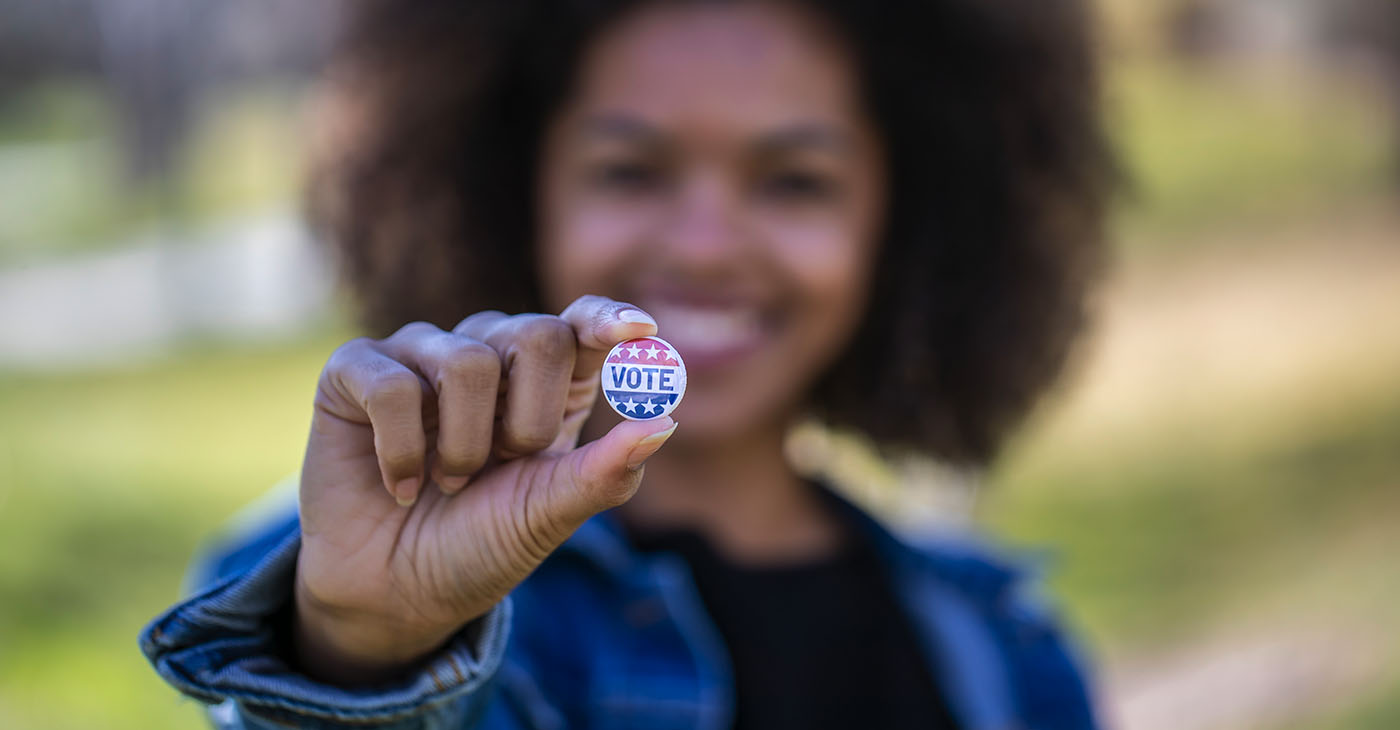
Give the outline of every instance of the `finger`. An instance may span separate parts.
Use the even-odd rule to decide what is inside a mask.
[[[502,322],[512,318],[503,312],[495,310],[487,310],[471,315],[457,324],[453,329],[453,333],[470,337],[485,342],[496,326]]]
[[[549,484],[544,486],[555,515],[566,524],[579,524],[598,512],[621,505],[631,498],[641,483],[642,468],[646,460],[660,449],[678,427],[670,416],[644,421],[622,421],[601,438],[573,451],[558,461],[549,476]]]
[[[561,313],[560,318],[569,324],[575,332],[579,349],[573,376],[575,380],[590,380],[598,377],[608,352],[614,345],[628,339],[655,335],[658,329],[655,320],[637,306],[600,296],[586,295],[574,301]]]
[[[324,372],[327,385],[341,397],[336,400],[353,408],[333,415],[370,424],[373,432],[375,453],[385,488],[400,504],[413,504],[422,484],[425,446],[422,409],[427,386],[412,369],[375,349],[368,340],[356,340],[342,347],[333,355]]]
[[[560,318],[548,315],[528,314],[498,320],[486,336],[486,342],[501,353],[506,373],[505,400],[496,437],[496,453],[503,458],[513,458],[542,450],[550,446],[559,434],[567,403],[577,347],[575,335],[571,327]]]
[[[483,467],[490,454],[497,398],[501,374],[501,357],[493,347],[472,338],[444,331],[427,323],[415,323],[401,329],[382,343],[381,347],[391,356],[419,372],[433,388],[437,400],[438,426],[435,457],[432,466],[432,476],[444,493],[451,494],[463,488],[471,476]]]

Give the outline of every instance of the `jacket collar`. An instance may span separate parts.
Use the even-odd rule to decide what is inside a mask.
[[[817,488],[839,514],[869,541],[888,569],[893,590],[912,623],[959,726],[971,730],[1000,730],[1016,727],[1015,692],[992,618],[1005,604],[1008,592],[1021,576],[1007,561],[992,559],[988,550],[969,541],[926,541],[917,546],[895,535],[875,518],[819,482]],[[633,549],[615,513],[605,511],[586,522],[559,550],[560,554],[582,560],[613,581],[645,589],[655,580],[653,561]]]
[[[913,539],[897,535],[878,520],[822,482],[813,482],[814,487],[840,517],[872,545],[882,560],[901,573],[911,571],[926,578],[941,581],[979,601],[996,602],[1023,576],[1024,571],[1009,560],[996,555],[996,551],[970,537]],[[636,551],[627,536],[616,513],[610,510],[599,514],[584,523],[561,547],[559,552],[579,558],[613,579],[625,579],[647,565],[645,557]]]

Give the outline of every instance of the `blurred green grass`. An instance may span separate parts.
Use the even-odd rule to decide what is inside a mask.
[[[1122,240],[1151,243],[1190,244],[1191,235],[1213,227],[1313,217],[1355,198],[1374,195],[1395,185],[1400,157],[1393,148],[1393,124],[1380,94],[1360,86],[1337,82],[1308,81],[1289,74],[1232,75],[1216,69],[1131,60],[1114,66],[1106,84],[1106,105],[1112,136],[1125,164],[1130,186],[1119,220]]]
[[[1300,607],[1315,598],[1316,581],[1339,575],[1389,576],[1392,544],[1387,533],[1400,512],[1400,382],[1389,391],[1346,405],[1344,419],[1317,419],[1304,412],[1289,419],[1290,428],[1267,439],[1220,447],[1195,436],[1161,431],[1153,448],[1122,448],[1106,433],[1099,451],[1056,457],[1056,462],[1011,460],[987,491],[982,509],[995,532],[1022,544],[1055,546],[1051,576],[1083,631],[1119,652],[1136,652],[1169,645],[1230,614],[1257,615],[1261,606],[1283,595]],[[1384,594],[1364,597],[1380,610],[1400,600],[1399,574],[1380,584],[1356,581]],[[1331,596],[1327,608],[1344,609],[1347,596]]]
[[[149,367],[63,375],[4,374],[0,383],[0,530],[5,546],[0,557],[0,728],[121,728],[192,727],[202,722],[194,704],[179,699],[147,666],[135,643],[136,630],[177,598],[181,574],[193,551],[241,506],[299,467],[316,375],[336,336],[295,346],[258,349],[201,346]]]

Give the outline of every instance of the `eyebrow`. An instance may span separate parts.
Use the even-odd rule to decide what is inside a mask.
[[[853,145],[849,134],[825,124],[812,122],[801,122],[765,133],[750,145],[756,152],[765,156],[802,149],[820,149],[843,155],[849,152]],[[615,139],[634,142],[650,146],[665,147],[666,141],[664,134],[654,126],[633,117],[614,114],[597,116],[585,122],[583,131],[586,136]]]
[[[758,151],[769,154],[806,148],[826,150],[841,155],[849,153],[853,145],[850,135],[828,125],[817,123],[799,123],[766,134],[757,141],[754,146]]]
[[[585,123],[583,131],[586,136],[609,138],[616,138],[653,144],[662,143],[661,134],[653,126],[632,117],[610,114],[592,118]]]

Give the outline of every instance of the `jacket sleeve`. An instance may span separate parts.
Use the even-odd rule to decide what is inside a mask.
[[[266,519],[197,562],[192,572],[193,594],[154,619],[141,631],[140,646],[159,674],[182,693],[213,706],[209,715],[217,727],[251,729],[297,727],[334,728],[380,728],[434,730],[478,727],[486,713],[506,647],[511,611],[509,599],[465,627],[415,672],[382,686],[349,689],[321,683],[295,671],[286,660],[285,632],[279,630],[277,618],[291,597],[300,542],[300,525],[293,508]]]

